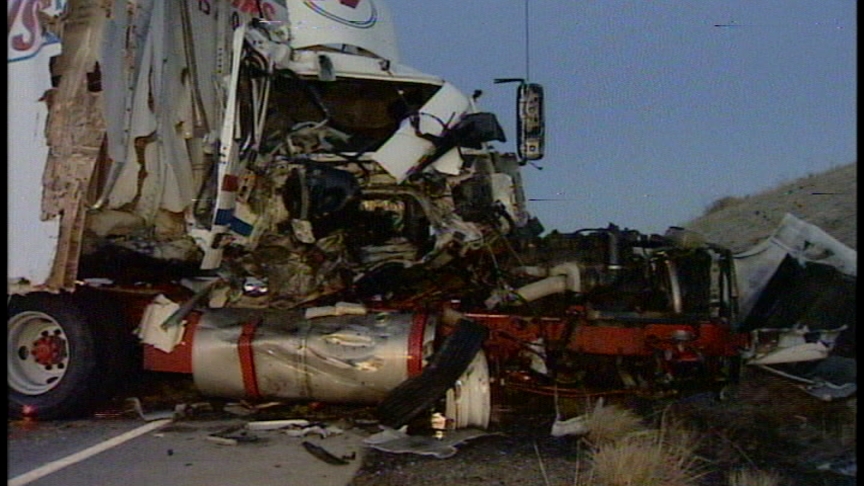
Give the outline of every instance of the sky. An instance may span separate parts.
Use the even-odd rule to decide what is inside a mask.
[[[857,105],[856,2],[852,0],[661,0],[655,1],[581,0],[389,0],[388,5],[395,24],[402,63],[453,82],[465,94],[481,89],[480,109],[496,113],[507,135],[507,142],[495,144],[500,151],[515,152],[516,84],[494,84],[496,78],[522,78],[545,86],[546,144],[545,157],[523,171],[530,210],[547,229],[564,232],[615,225],[648,233],[661,233],[701,215],[712,202],[722,197],[755,194],[792,180],[857,161]]]

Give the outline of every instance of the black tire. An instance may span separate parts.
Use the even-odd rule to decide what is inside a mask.
[[[92,411],[93,407],[110,397],[116,389],[120,374],[128,371],[130,337],[124,336],[126,329],[109,301],[86,294],[62,295],[36,293],[23,296],[14,296],[10,299],[7,311],[7,371],[9,414],[13,419],[29,414],[43,420],[78,417]]]
[[[458,322],[456,330],[445,339],[441,347],[430,359],[428,364],[420,374],[405,381],[392,390],[377,408],[376,414],[381,424],[393,428],[402,427],[423,412],[431,408],[437,401],[441,399],[467,369],[481,348],[488,335],[488,328],[465,318]]]

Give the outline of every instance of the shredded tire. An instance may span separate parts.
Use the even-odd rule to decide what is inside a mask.
[[[431,408],[455,383],[466,370],[481,348],[488,335],[488,328],[468,319],[461,319],[457,324],[456,330],[445,339],[441,347],[430,359],[428,364],[420,374],[405,381],[392,390],[378,406],[376,414],[381,424],[393,428],[402,427],[423,412]]]

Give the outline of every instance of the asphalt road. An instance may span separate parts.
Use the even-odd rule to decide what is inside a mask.
[[[250,420],[229,417],[215,420],[152,420],[121,418],[27,423],[10,421],[8,425],[8,485],[13,486],[95,486],[196,485],[219,486],[253,485],[258,486],[293,485],[346,486],[360,466],[365,447],[361,441],[369,435],[359,430],[338,430],[326,437],[319,435],[291,436],[285,430],[249,430],[243,426]],[[310,453],[303,442],[315,444],[348,464],[328,464]]]

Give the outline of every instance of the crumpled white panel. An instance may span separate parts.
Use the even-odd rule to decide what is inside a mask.
[[[739,295],[739,308],[742,321],[749,314],[767,284],[785,257],[789,255],[801,262],[814,262],[833,266],[843,273],[852,276],[857,276],[857,252],[837,240],[818,227],[787,213],[771,237],[747,250],[734,255],[736,276]]]

